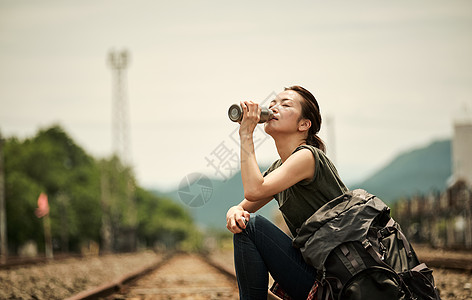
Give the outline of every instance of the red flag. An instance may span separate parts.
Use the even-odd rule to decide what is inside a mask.
[[[49,213],[49,208],[47,195],[45,193],[41,193],[38,199],[38,207],[35,211],[36,216],[39,218],[43,217]]]

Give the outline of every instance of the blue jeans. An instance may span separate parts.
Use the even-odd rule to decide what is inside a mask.
[[[235,266],[240,295],[240,299],[267,299],[268,287],[268,272],[279,284],[283,290],[295,299],[305,299],[315,281],[316,275],[316,270],[304,261],[299,249],[293,247],[291,238],[269,221],[260,215],[251,215],[250,219],[245,230],[242,232],[234,235],[234,254]]]

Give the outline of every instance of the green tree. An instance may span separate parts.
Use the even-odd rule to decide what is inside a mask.
[[[135,249],[136,245],[136,231],[138,222],[136,208],[136,197],[135,193],[136,181],[131,168],[124,165],[117,156],[113,156],[109,159],[103,159],[99,162],[101,171],[101,204],[103,213],[102,242],[105,246],[105,250],[109,251],[113,248],[119,250],[131,251]],[[105,230],[108,234],[103,234]]]
[[[34,214],[39,194],[43,192],[48,195],[53,242],[57,250],[68,251],[78,251],[82,244],[91,241],[100,242],[105,247],[104,233],[106,228],[115,240],[110,246],[110,250],[131,250],[130,245],[136,245],[136,239],[146,246],[153,246],[157,243],[173,248],[183,244],[187,249],[198,248],[201,241],[201,234],[194,227],[192,218],[184,208],[171,200],[159,197],[138,186],[131,167],[125,165],[116,157],[98,160],[89,155],[69,137],[60,126],[56,125],[49,128],[40,130],[34,137],[21,141],[14,137],[7,139],[4,147],[6,195],[7,225],[9,245],[12,252],[16,252],[19,246],[30,240],[36,241],[40,248],[44,249],[43,227],[40,220]]]
[[[37,206],[36,202],[40,192],[44,192],[48,195],[52,232],[57,244],[67,245],[66,251],[70,243],[73,249],[78,248],[83,239],[98,239],[100,221],[98,173],[98,169],[93,158],[85,153],[83,149],[76,145],[68,135],[57,125],[45,130],[40,130],[36,136],[21,142],[14,138],[8,139],[5,148],[6,193],[7,205],[7,226],[9,234],[9,240],[16,248],[30,238],[42,244],[42,227],[33,212]],[[61,239],[67,239],[64,243]]]
[[[199,242],[195,236],[199,236],[199,232],[195,227],[192,219],[189,213],[181,206],[170,199],[159,197],[152,193],[139,187],[136,194],[137,198],[138,214],[140,222],[138,228],[140,242],[149,247],[158,245],[162,245],[168,248],[173,248],[177,247],[183,242],[189,239]],[[197,247],[194,241],[191,246]]]

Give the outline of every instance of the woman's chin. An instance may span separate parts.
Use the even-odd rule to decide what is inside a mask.
[[[268,123],[264,123],[264,131],[268,134],[270,134],[271,129],[271,125]]]
[[[272,136],[272,135],[275,131],[275,130],[271,124],[269,123],[265,123],[264,127],[264,131],[269,135]]]

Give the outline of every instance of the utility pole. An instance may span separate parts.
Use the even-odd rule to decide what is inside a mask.
[[[4,141],[0,131],[0,257],[1,263],[5,265],[8,254],[7,237],[6,207],[5,198],[5,192],[4,159],[4,154],[3,149]]]

